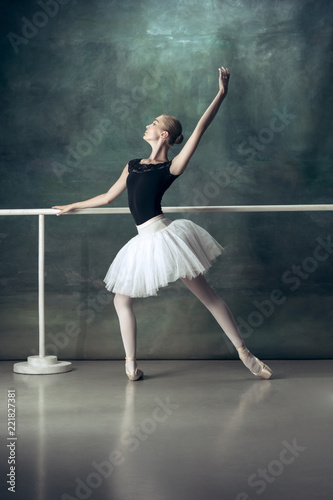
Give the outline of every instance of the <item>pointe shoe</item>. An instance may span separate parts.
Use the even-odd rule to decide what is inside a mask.
[[[136,358],[134,357],[125,357],[125,368],[126,374],[131,381],[136,381],[142,378],[143,378],[143,372],[136,367],[134,371],[134,372],[129,371],[129,370],[127,367],[127,362],[130,361],[136,361]]]
[[[237,348],[240,359],[244,362],[245,366],[247,366],[245,363],[245,359],[249,357],[253,357],[257,362],[259,365],[259,371],[255,372],[254,371],[250,369],[251,373],[257,377],[260,378],[265,379],[269,379],[273,373],[271,369],[265,364],[257,358],[245,347],[239,347],[241,348]]]

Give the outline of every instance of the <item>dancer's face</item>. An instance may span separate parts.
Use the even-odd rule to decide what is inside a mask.
[[[146,126],[146,130],[143,139],[147,141],[148,142],[154,142],[158,141],[161,137],[167,136],[167,132],[165,130],[163,120],[163,116],[158,116],[152,123]]]

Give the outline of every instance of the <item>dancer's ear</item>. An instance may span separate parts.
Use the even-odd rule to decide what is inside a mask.
[[[166,139],[169,137],[169,133],[167,131],[163,131],[162,133],[161,131],[161,138]]]

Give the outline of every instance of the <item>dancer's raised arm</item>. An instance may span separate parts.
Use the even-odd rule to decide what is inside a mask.
[[[228,83],[230,75],[228,68],[221,67],[219,70],[219,90],[216,96],[198,122],[193,132],[178,155],[173,160],[170,168],[170,172],[175,175],[181,174],[185,169],[189,161],[196,149],[200,141],[202,136],[214,118],[227,94],[228,88]]]
[[[73,211],[77,209],[92,208],[100,206],[109,204],[117,198],[121,193],[125,191],[126,187],[126,181],[128,174],[128,164],[127,164],[118,180],[115,182],[107,192],[85,201],[77,202],[72,204],[61,206],[53,206],[52,209],[61,209],[57,216]]]

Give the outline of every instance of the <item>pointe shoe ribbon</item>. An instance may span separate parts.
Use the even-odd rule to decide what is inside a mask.
[[[128,361],[136,361],[136,358],[134,357],[125,357],[125,368],[126,374],[131,381],[136,381],[142,378],[143,378],[143,372],[136,367],[133,373],[128,369],[127,365]]]

